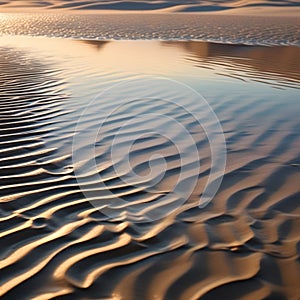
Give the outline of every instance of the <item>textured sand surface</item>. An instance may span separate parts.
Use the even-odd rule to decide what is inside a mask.
[[[300,178],[299,97],[299,47],[285,46],[272,47],[227,45],[195,42],[124,41],[118,42],[76,41],[61,39],[14,37],[0,37],[0,181],[0,211],[1,299],[200,299],[295,299],[299,296],[300,268],[300,233],[299,182]],[[133,128],[121,126],[128,120],[149,111],[157,111],[178,120],[192,132],[201,156],[201,170],[197,187],[185,204],[176,211],[162,219],[151,223],[137,223],[120,215],[115,219],[108,217],[96,209],[81,192],[73,170],[88,163],[91,158],[84,155],[88,142],[78,146],[84,158],[79,164],[72,164],[72,140],[76,123],[85,105],[104,88],[129,78],[143,77],[148,74],[154,74],[182,81],[203,94],[218,116],[223,127],[228,149],[228,158],[224,180],[214,200],[204,209],[198,209],[198,203],[210,166],[210,154],[204,132],[187,112],[147,100],[129,104],[108,119],[96,142],[95,155],[107,187],[128,202],[125,210],[138,201],[150,209],[160,195],[147,192],[147,181],[142,189],[135,186],[126,186],[113,170],[109,156],[110,144],[116,133],[127,135],[140,130],[139,121],[133,122]],[[166,159],[169,174],[161,181],[161,190],[167,193],[178,173],[178,153],[173,144],[155,135],[138,139],[132,153],[132,166],[140,173],[149,167],[144,161],[155,153],[161,153]],[[95,104],[94,112],[83,119],[87,129],[93,130],[111,104],[100,97]],[[86,189],[93,189],[92,174],[85,173]],[[156,123],[148,122],[149,128],[166,126],[163,119]],[[191,110],[196,103],[191,103],[186,99],[186,108]],[[124,153],[124,143],[118,143],[120,153]]]
[[[17,35],[49,36],[54,37],[99,40],[146,40],[196,40],[235,44],[270,45],[296,45],[300,46],[300,27],[299,18],[295,17],[272,16],[266,17],[260,16],[216,15],[182,14],[100,14],[87,15],[89,14],[36,13],[20,14],[18,13],[0,14],[0,34]]]
[[[43,9],[50,10],[84,10],[97,11],[101,10],[112,11],[134,11],[179,12],[224,12],[244,14],[267,14],[271,13],[286,14],[292,14],[296,15],[299,11],[300,4],[298,0],[284,0],[280,1],[272,0],[230,0],[232,1],[218,0],[203,1],[197,0],[189,0],[185,1],[181,0],[176,1],[172,0],[167,1],[149,0],[132,1],[96,0],[81,0],[67,1],[63,0],[41,1],[25,1],[14,0],[10,1],[0,1],[0,9],[7,10],[30,10],[34,9],[39,10]]]

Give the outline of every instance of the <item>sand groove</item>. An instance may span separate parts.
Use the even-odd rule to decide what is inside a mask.
[[[71,165],[71,133],[74,126],[73,111],[66,109],[65,102],[74,101],[75,96],[66,92],[70,78],[62,78],[60,69],[37,60],[16,49],[0,48],[0,180],[1,264],[0,295],[3,299],[219,299],[228,294],[233,299],[272,299],[276,296],[285,299],[296,299],[299,294],[300,269],[299,264],[300,245],[299,172],[299,119],[295,118],[297,103],[288,101],[292,109],[277,99],[265,99],[265,94],[253,93],[242,101],[240,93],[224,95],[223,91],[210,98],[211,104],[221,120],[228,146],[228,163],[223,183],[214,201],[202,210],[198,209],[198,199],[208,175],[209,165],[209,152],[203,131],[189,115],[181,110],[156,102],[132,103],[122,108],[108,120],[96,142],[96,157],[105,187],[128,202],[115,210],[119,212],[137,204],[143,205],[136,215],[151,209],[151,205],[160,205],[159,197],[170,190],[179,171],[178,154],[172,143],[158,136],[140,136],[132,150],[132,167],[141,174],[149,167],[145,163],[153,153],[162,152],[167,162],[167,176],[162,180],[159,193],[147,193],[147,181],[136,181],[134,186],[127,186],[114,171],[112,163],[109,159],[109,147],[117,129],[132,115],[142,114],[154,108],[164,114],[171,113],[194,133],[197,145],[201,151],[203,162],[197,187],[186,203],[177,210],[164,218],[151,223],[137,223],[121,214],[116,218],[109,218],[88,202],[103,200],[93,196],[98,188],[93,176],[95,171],[91,169],[82,176],[87,199],[79,189],[73,169],[88,165],[88,160],[82,160],[80,165]],[[274,74],[272,69],[264,69],[262,74],[274,81],[283,78],[282,87],[296,94],[300,76],[297,72],[291,76],[296,82],[292,83],[281,74]],[[178,47],[190,49],[185,61],[200,65],[203,58],[196,45],[186,43]],[[253,80],[262,66],[257,62],[255,50],[251,55],[252,63],[242,65]],[[135,132],[142,133],[140,120],[136,119],[122,134],[131,137]],[[87,128],[93,130],[102,114],[97,112],[86,119]],[[223,57],[203,65],[211,67],[223,62],[227,71],[231,61]],[[111,105],[101,98],[98,103],[103,115]],[[121,75],[111,71],[105,80],[117,81]],[[91,81],[85,88],[88,94],[95,83]],[[126,145],[121,140],[117,147],[122,150]],[[83,153],[88,144],[83,144],[79,148]],[[168,122],[164,120],[157,125],[168,126]],[[287,68],[283,73],[289,74],[292,69]],[[238,62],[238,55],[230,59]],[[187,165],[193,169],[192,159]],[[69,150],[64,155],[60,148]],[[196,105],[187,101],[187,105]],[[114,198],[111,194],[112,206]]]

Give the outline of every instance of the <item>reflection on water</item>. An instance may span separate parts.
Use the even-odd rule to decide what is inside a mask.
[[[247,81],[253,81],[279,88],[300,88],[300,47],[292,46],[273,46],[275,47],[220,44],[206,42],[190,41],[181,42],[177,41],[115,41],[73,40],[38,38],[14,37],[1,37],[0,44],[11,46],[22,44],[24,48],[36,52],[40,55],[47,56],[55,55],[57,59],[65,66],[69,63],[74,65],[74,59],[78,60],[78,66],[85,66],[76,70],[83,75],[87,67],[94,74],[102,74],[110,71],[122,73],[127,75],[134,74],[153,74],[171,77],[178,75],[191,76],[205,78],[218,78]],[[86,75],[90,76],[87,71]]]
[[[205,69],[210,69],[214,74],[240,80],[247,81],[249,80],[267,84],[279,88],[289,87],[294,88],[300,88],[300,47],[294,46],[276,46],[272,47],[264,46],[236,45],[191,41],[180,42],[172,41],[166,42],[159,42],[164,48],[168,47],[175,48],[184,58],[187,63],[193,66]],[[148,42],[136,42],[128,48],[127,56],[123,57],[127,47],[122,51],[121,58],[134,64],[138,56],[143,58],[142,66],[144,67],[145,60],[154,59],[158,62],[161,58],[160,48],[151,47],[144,47]],[[98,50],[103,50],[103,46],[110,42],[96,41],[89,41],[87,40],[82,42],[93,46]],[[175,56],[168,58],[176,60]],[[119,52],[120,47],[116,50]],[[158,42],[151,42],[155,44]]]
[[[221,44],[202,42],[161,42],[165,46],[175,47],[184,49],[186,53],[185,57],[187,61],[200,68],[209,68],[217,70],[218,74],[244,80],[250,79],[279,87],[290,86],[288,87],[300,88],[300,47],[290,46],[279,46],[271,47]]]
[[[100,41],[88,40],[84,40],[83,42],[88,45],[90,45],[94,47],[95,47],[95,49],[99,50],[103,50],[102,49],[105,45],[109,43],[109,41]]]

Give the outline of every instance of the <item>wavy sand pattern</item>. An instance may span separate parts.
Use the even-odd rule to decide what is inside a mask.
[[[241,47],[192,42],[138,42],[133,46],[128,42],[69,41],[59,39],[17,38],[10,41],[2,39],[0,51],[1,82],[0,93],[0,153],[1,287],[1,299],[219,299],[295,299],[299,296],[300,269],[299,264],[300,245],[299,168],[300,164],[299,111],[299,48],[287,47]],[[80,191],[73,170],[71,152],[74,127],[84,105],[100,87],[138,76],[139,66],[125,67],[118,62],[114,53],[122,53],[122,60],[131,65],[130,57],[143,60],[142,71],[175,78],[187,76],[192,86],[199,87],[219,117],[223,127],[228,147],[228,161],[224,181],[215,199],[204,209],[198,209],[198,199],[207,177],[210,165],[208,147],[205,135],[189,115],[156,103],[132,104],[109,119],[104,129],[107,134],[97,140],[96,157],[99,162],[106,162],[106,167],[102,169],[110,189],[123,196],[130,206],[134,200],[145,201],[145,207],[152,205],[153,199],[142,189],[124,186],[112,169],[111,162],[107,160],[110,142],[117,130],[128,117],[138,115],[145,110],[158,110],[179,120],[193,132],[200,153],[203,158],[198,186],[186,203],[175,212],[158,221],[146,224],[110,219],[93,207]],[[146,158],[159,151],[166,157],[170,173],[163,183],[165,190],[172,185],[173,176],[178,176],[178,154],[172,144],[156,136],[147,136],[137,141],[131,160],[139,172],[144,172]],[[99,121],[99,114],[110,105],[100,98],[95,107],[95,114],[88,116],[86,126],[93,129]],[[278,51],[290,53],[290,64],[276,64]],[[87,188],[92,187],[89,174],[86,175]],[[156,63],[145,61],[151,55],[155,57]],[[135,132],[139,132],[139,122],[135,122]],[[47,51],[48,43],[57,43]],[[205,86],[210,84],[215,85],[214,89]],[[128,127],[123,133],[130,135]]]
[[[283,0],[279,1],[273,0],[233,0],[229,1],[223,0],[212,0],[208,1],[194,0],[189,0],[185,1],[181,0],[174,1],[174,0],[163,1],[159,0],[136,0],[132,1],[100,0],[76,0],[70,1],[62,0],[40,1],[24,1],[15,0],[11,1],[0,1],[0,9],[11,10],[26,9],[30,10],[34,9],[39,10],[56,10],[99,11],[133,11],[178,12],[214,12],[237,13],[241,14],[249,13],[253,14],[264,13],[279,13],[296,14],[299,10],[299,1],[295,0]]]

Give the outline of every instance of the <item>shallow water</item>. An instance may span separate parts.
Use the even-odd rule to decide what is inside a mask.
[[[92,41],[34,37],[4,36],[0,38],[1,69],[0,108],[1,248],[1,295],[3,299],[163,299],[217,299],[225,296],[230,299],[250,298],[257,299],[297,299],[299,292],[300,270],[299,266],[300,238],[298,230],[300,221],[299,194],[300,137],[299,64],[300,48],[292,46],[263,47],[259,46],[225,45],[205,42],[127,41]],[[130,80],[147,80],[149,75],[169,78],[190,86],[203,96],[216,114],[222,126],[227,146],[227,164],[222,184],[213,200],[205,208],[199,209],[198,204],[211,168],[211,153],[205,132],[195,120],[193,114],[202,105],[190,98],[178,99],[185,109],[145,97],[136,102],[125,103],[134,88],[123,89],[124,99],[104,97],[98,94],[114,85]],[[173,141],[180,141],[182,136],[171,128],[165,118],[144,118],[145,112],[157,113],[175,120],[187,128],[193,137],[201,159],[201,164],[197,183],[189,197],[177,207],[166,210],[164,216],[152,222],[139,222],[141,213],[161,204],[161,196],[172,192],[182,166],[178,157],[190,152],[187,146],[181,154]],[[144,178],[143,182],[131,178],[129,184],[114,170],[110,151],[115,135],[131,140],[139,134],[131,150],[130,163],[136,174]],[[166,173],[156,185],[148,179],[148,160],[157,154],[165,157]],[[126,142],[122,138],[116,140],[119,162],[123,162],[127,156]],[[84,111],[81,123],[87,138],[74,145],[74,135],[79,134],[75,126]],[[188,157],[185,181],[196,168],[196,157]],[[97,169],[90,168],[89,145],[94,143]],[[112,192],[103,206],[103,186],[99,187],[99,174],[106,190]],[[161,128],[170,129],[171,142],[157,134]],[[95,132],[105,118],[104,125],[94,141],[89,139],[89,132]],[[158,96],[181,98],[176,90]],[[211,126],[204,109],[200,119]],[[151,95],[151,86],[143,85],[146,95]],[[121,198],[126,202],[120,207],[113,197]],[[155,167],[160,160],[155,157],[151,166],[160,174]],[[91,110],[84,110],[94,100]],[[80,153],[74,161],[74,153]]]

